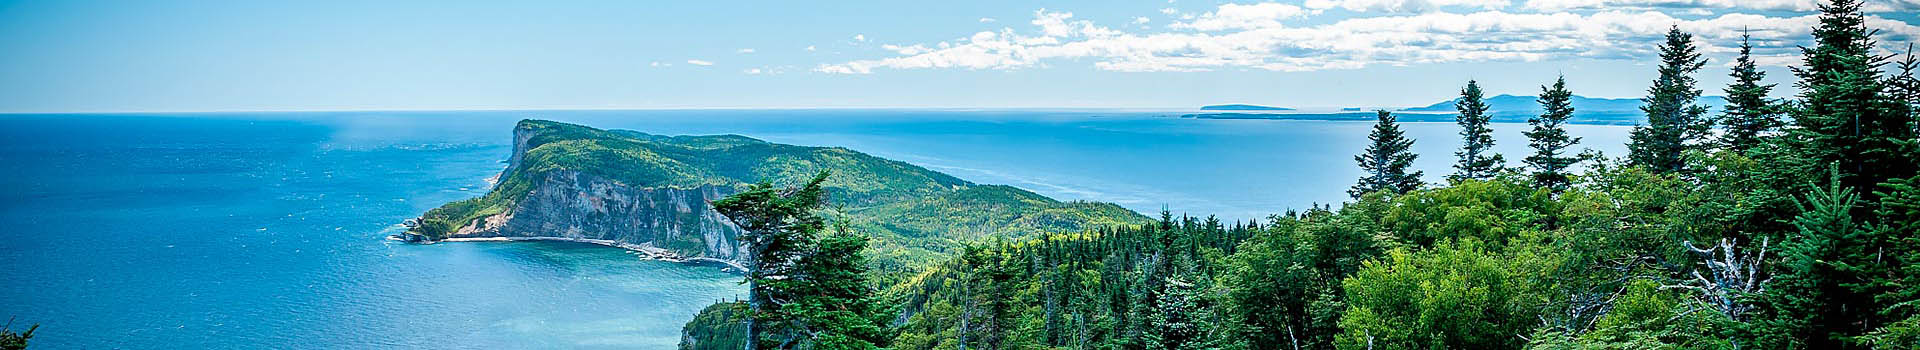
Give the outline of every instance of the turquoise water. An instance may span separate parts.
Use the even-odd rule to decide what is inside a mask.
[[[259,113],[164,115],[0,115],[0,226],[0,314],[43,325],[34,342],[35,349],[176,348],[528,348],[583,347],[668,349],[677,344],[679,327],[702,306],[741,294],[739,278],[712,267],[641,260],[622,250],[571,243],[457,243],[410,246],[382,240],[402,221],[439,204],[482,194],[509,151],[510,128],[517,119],[533,117],[666,134],[737,133],[785,143],[844,146],[933,168],[976,182],[1015,185],[1057,198],[1112,201],[1140,211],[1218,213],[1231,220],[1340,200],[1357,172],[1350,159],[1362,146],[1369,123],[1339,122],[1177,119],[1146,111],[700,110],[692,111],[587,111]],[[1444,123],[1409,123],[1423,167],[1436,182],[1451,161],[1454,127]],[[1578,125],[1571,130],[1596,148],[1618,154],[1627,128]],[[1519,159],[1521,124],[1498,125],[1502,151]]]

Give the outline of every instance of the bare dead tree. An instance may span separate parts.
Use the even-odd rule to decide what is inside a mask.
[[[1736,321],[1745,321],[1744,315],[1753,309],[1754,305],[1744,300],[1746,296],[1762,293],[1773,276],[1767,276],[1764,268],[1770,241],[1764,237],[1757,252],[1743,253],[1730,239],[1721,239],[1717,244],[1704,248],[1696,246],[1689,241],[1682,242],[1688,250],[1702,258],[1702,267],[1694,269],[1688,279],[1677,285],[1662,286],[1666,288],[1690,289],[1697,292],[1701,302]]]

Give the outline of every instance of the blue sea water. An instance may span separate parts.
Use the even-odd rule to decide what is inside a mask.
[[[34,349],[314,348],[673,348],[681,326],[702,306],[742,294],[739,278],[715,267],[642,260],[620,249],[569,243],[455,243],[413,246],[383,240],[403,220],[445,202],[481,195],[508,155],[511,125],[521,118],[541,118],[664,134],[741,134],[783,143],[839,146],[918,164],[975,182],[1014,185],[1059,199],[1109,201],[1143,212],[1170,210],[1245,220],[1314,203],[1338,203],[1357,172],[1350,158],[1363,147],[1370,123],[1350,122],[1179,119],[1157,111],[987,110],[651,110],[647,111],[519,111],[32,115],[0,115],[0,312],[42,326],[33,341]],[[1417,164],[1433,182],[1447,173],[1458,140],[1451,123],[1408,123],[1405,127],[1423,156]],[[1587,146],[1619,155],[1629,129],[1615,126],[1573,126]],[[1515,162],[1524,155],[1523,124],[1498,124],[1499,149]]]

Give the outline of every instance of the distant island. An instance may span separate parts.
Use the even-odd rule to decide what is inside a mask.
[[[1213,105],[1203,106],[1200,110],[1219,110],[1242,111],[1290,111],[1294,110],[1293,108],[1242,104],[1227,104],[1223,105]]]
[[[1644,112],[1639,109],[1643,101],[1637,98],[1594,98],[1575,95],[1571,100],[1576,115],[1567,122],[1575,124],[1604,125],[1634,125],[1644,123],[1645,119]],[[1368,108],[1356,107],[1345,107],[1336,112],[1314,113],[1255,113],[1233,112],[1185,114],[1181,118],[1206,119],[1310,120],[1331,121],[1374,121],[1375,113]],[[1506,95],[1488,97],[1486,101],[1491,107],[1490,113],[1493,122],[1510,123],[1522,123],[1542,112],[1534,96]],[[1455,100],[1448,100],[1426,106],[1393,110],[1401,122],[1452,122],[1457,111],[1454,106]],[[1719,96],[1702,96],[1697,103],[1716,112],[1726,105],[1726,98]],[[1223,105],[1219,106],[1207,106],[1202,110],[1241,111],[1258,111],[1261,109],[1243,109],[1223,108],[1243,105]],[[1293,109],[1272,109],[1266,111],[1290,111]]]

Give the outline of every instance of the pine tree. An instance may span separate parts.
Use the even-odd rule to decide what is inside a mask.
[[[1731,151],[1744,152],[1759,145],[1762,137],[1782,126],[1782,122],[1779,117],[1779,104],[1768,97],[1775,84],[1761,84],[1767,72],[1759,70],[1751,57],[1752,48],[1749,35],[1743,33],[1740,49],[1740,54],[1730,75],[1733,80],[1725,89],[1728,102],[1719,121],[1726,128],[1720,144]]]
[[[1647,116],[1649,124],[1635,127],[1631,135],[1629,160],[1632,164],[1642,166],[1661,173],[1678,172],[1684,165],[1682,154],[1687,148],[1705,134],[1707,130],[1702,118],[1708,109],[1694,104],[1702,92],[1695,87],[1695,79],[1691,76],[1707,63],[1693,42],[1692,35],[1681,31],[1676,26],[1670,29],[1663,44],[1659,45],[1661,64],[1658,77],[1650,88],[1641,108]]]
[[[813,249],[814,237],[825,228],[825,220],[814,212],[825,203],[826,192],[822,186],[829,173],[822,171],[804,185],[780,189],[767,182],[752,185],[746,191],[712,202],[714,209],[734,222],[743,232],[741,239],[749,248],[746,280],[749,285],[749,336],[755,349],[790,349],[802,336],[800,317],[787,305],[802,296],[806,287],[801,279],[800,260]]]
[[[1368,138],[1372,142],[1363,153],[1353,158],[1366,174],[1347,192],[1356,199],[1366,194],[1377,191],[1390,191],[1396,194],[1404,193],[1418,188],[1421,184],[1422,171],[1407,172],[1417,157],[1411,150],[1414,141],[1405,137],[1404,132],[1398,128],[1393,115],[1389,111],[1381,110],[1377,113],[1378,121]]]
[[[1867,28],[1859,0],[1835,0],[1820,6],[1819,24],[1813,31],[1815,46],[1803,48],[1804,64],[1794,70],[1799,79],[1801,104],[1794,114],[1796,149],[1815,166],[1838,163],[1842,183],[1859,193],[1870,196],[1875,185],[1888,179],[1909,177],[1915,174],[1916,160],[1910,148],[1915,131],[1909,105],[1891,98],[1885,92],[1879,69],[1885,58],[1874,54],[1873,30]]]
[[[1459,161],[1455,166],[1456,172],[1448,177],[1450,181],[1481,180],[1491,178],[1503,168],[1505,160],[1501,154],[1493,153],[1494,139],[1489,125],[1491,117],[1488,113],[1491,107],[1484,100],[1483,92],[1476,81],[1471,80],[1461,92],[1461,97],[1456,101],[1455,106],[1459,113],[1456,121],[1461,128],[1460,134],[1463,138],[1463,145],[1461,150],[1455,153]]]
[[[1574,109],[1571,105],[1571,93],[1566,87],[1563,75],[1551,87],[1543,86],[1537,101],[1543,106],[1544,114],[1529,120],[1532,129],[1524,133],[1529,139],[1529,146],[1535,150],[1534,154],[1524,159],[1531,171],[1536,186],[1547,188],[1558,194],[1567,189],[1571,183],[1568,172],[1570,167],[1580,160],[1577,156],[1567,154],[1571,147],[1579,143],[1581,138],[1569,136],[1563,125],[1573,116]]]

